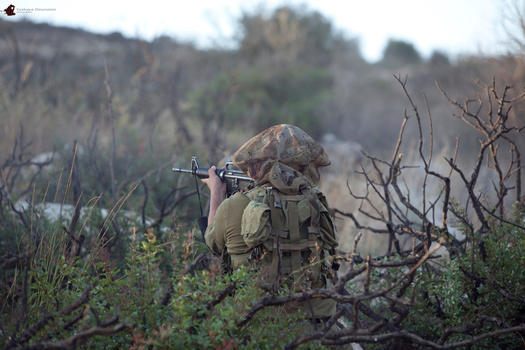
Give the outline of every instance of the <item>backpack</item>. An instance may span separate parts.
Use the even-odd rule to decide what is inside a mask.
[[[230,254],[233,267],[236,268],[252,258],[266,262],[269,266],[269,280],[274,282],[278,280],[289,288],[299,291],[307,289],[324,287],[335,278],[335,272],[339,267],[335,253],[335,248],[338,244],[336,231],[333,219],[335,212],[329,205],[324,195],[320,190],[303,187],[295,194],[286,194],[273,187],[257,187],[245,194],[250,201],[244,210],[242,218],[241,231],[242,237],[248,249],[244,254]]]

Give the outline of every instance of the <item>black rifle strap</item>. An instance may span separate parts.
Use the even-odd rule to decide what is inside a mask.
[[[197,176],[194,176],[196,187],[196,189],[198,197],[201,214],[201,216],[204,216],[203,213],[202,205],[201,200],[200,192],[197,179]]]
[[[202,235],[203,240],[205,243],[205,232],[207,228],[208,220],[208,218],[204,216],[202,206],[201,198],[197,178],[198,177],[194,176],[195,180],[197,195],[198,195],[199,205],[201,213],[201,218],[199,218],[197,222]]]
[[[200,218],[197,221],[199,227],[204,241],[206,244],[205,239],[205,232],[207,228],[208,224],[208,217],[204,216]]]

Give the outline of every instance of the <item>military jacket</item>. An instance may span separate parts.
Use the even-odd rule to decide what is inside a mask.
[[[332,283],[331,278],[334,272],[331,268],[332,257],[328,251],[338,245],[332,218],[333,213],[322,193],[315,189],[308,189],[297,195],[275,194],[283,206],[276,214],[268,204],[268,189],[260,185],[246,194],[237,193],[227,199],[218,207],[214,220],[208,227],[205,234],[206,244],[213,253],[231,258],[230,267],[234,269],[258,260],[260,265],[267,266],[271,272],[269,280],[273,280],[277,269],[276,254],[279,250],[279,272],[283,277],[283,286],[293,291],[330,287]],[[293,312],[302,310],[309,315],[312,311],[315,318],[330,317],[335,311],[336,302],[331,299],[313,299],[309,302],[298,302],[293,307]],[[296,216],[298,223],[295,241],[290,241],[291,228],[289,222],[291,216]],[[310,218],[313,214],[312,202],[317,210],[316,217],[317,234],[313,236]],[[271,197],[272,204],[277,198]]]

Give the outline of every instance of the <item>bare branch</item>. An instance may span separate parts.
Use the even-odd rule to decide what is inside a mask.
[[[85,343],[85,341],[94,336],[99,335],[109,336],[131,328],[135,328],[136,324],[126,323],[120,323],[111,328],[108,328],[100,326],[95,326],[83,332],[81,332],[64,340],[53,342],[42,342],[14,348],[9,348],[13,350],[36,350],[57,349],[72,350]]]

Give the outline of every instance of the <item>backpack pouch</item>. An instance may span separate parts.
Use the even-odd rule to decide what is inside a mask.
[[[270,215],[270,208],[266,204],[258,202],[252,201],[245,209],[243,214],[241,230],[243,238],[248,247],[253,248],[265,242],[269,239],[271,228],[271,224],[269,219]]]

